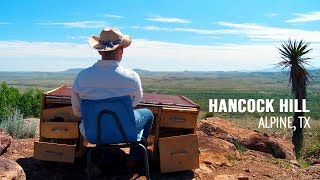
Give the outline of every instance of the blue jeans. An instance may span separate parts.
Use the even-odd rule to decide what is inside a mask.
[[[153,113],[148,109],[144,108],[142,109],[138,109],[134,110],[134,114],[136,123],[137,132],[140,132],[143,128],[143,134],[142,136],[147,140],[148,137],[151,131],[152,125],[154,118]],[[143,158],[143,151],[138,147],[136,148],[131,148],[130,151],[130,158],[133,160],[139,160]]]

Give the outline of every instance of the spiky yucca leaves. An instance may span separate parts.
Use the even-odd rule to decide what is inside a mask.
[[[298,106],[300,110],[302,106],[302,99],[306,99],[307,93],[307,89],[306,91],[307,86],[312,78],[305,67],[305,65],[309,65],[308,62],[309,58],[302,57],[313,49],[309,48],[310,43],[308,43],[303,40],[298,41],[289,39],[287,42],[283,42],[278,49],[281,55],[282,61],[278,63],[278,67],[279,66],[283,67],[283,69],[288,68],[289,70],[289,85],[291,85],[291,91],[295,98],[298,99]],[[300,127],[300,120],[298,117],[304,115],[304,112],[294,112],[294,120],[293,125],[297,128],[293,132],[292,141],[294,145],[295,153],[297,158],[301,158],[301,152],[303,145],[303,127],[304,126]]]

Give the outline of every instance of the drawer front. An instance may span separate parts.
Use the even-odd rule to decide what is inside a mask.
[[[168,109],[164,108],[161,110],[161,114],[160,127],[180,128],[191,129],[192,129],[196,128],[197,122],[198,111],[185,109]]]
[[[78,127],[78,123],[76,122],[41,122],[40,127],[40,136],[43,138],[60,138],[67,139],[78,138],[79,134]]]
[[[164,138],[159,138],[159,145],[160,161],[160,165],[161,173],[173,172],[180,171],[189,170],[199,168],[199,155],[197,135],[195,134],[192,134],[188,135],[176,136]]]
[[[43,120],[44,121],[79,121],[82,119],[78,117],[76,117],[73,113],[72,106],[68,106],[64,107],[54,108],[44,109],[42,110]]]
[[[72,163],[74,162],[75,152],[75,145],[58,144],[54,143],[39,142],[35,142],[34,145],[34,158],[36,159],[50,161],[67,162]]]

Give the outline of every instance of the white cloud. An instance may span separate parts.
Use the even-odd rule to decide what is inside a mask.
[[[320,21],[320,11],[313,11],[315,12],[311,12],[304,14],[296,14],[297,17],[293,19],[287,20],[285,22],[293,23],[300,22],[307,22]]]
[[[167,28],[155,26],[132,26],[132,28],[137,29],[147,30],[154,31],[160,31],[175,32],[173,31],[180,32],[186,32],[198,34],[207,35],[224,34],[234,34],[240,31],[234,30],[212,30],[206,29],[188,28]]]
[[[244,35],[251,39],[258,40],[256,39],[267,40],[274,40],[279,41],[288,40],[289,38],[294,39],[303,39],[310,42],[320,42],[320,31],[313,31],[297,29],[285,28],[271,27],[258,25],[256,24],[242,24],[236,23],[222,22],[218,22],[219,25],[227,27],[232,28],[231,30],[235,30],[233,34],[241,35]]]
[[[295,39],[303,39],[307,41],[314,42],[320,42],[320,31],[313,31],[297,29],[271,27],[254,24],[249,24],[245,23],[243,24],[238,23],[220,22],[216,22],[218,23],[213,23],[225,27],[229,29],[224,29],[214,30],[208,29],[186,28],[172,28],[153,26],[132,26],[132,28],[145,30],[156,31],[179,32],[186,32],[204,35],[231,35],[244,36],[248,37],[251,41],[282,41],[290,39],[288,38]]]
[[[152,18],[147,18],[146,20],[159,22],[174,23],[182,23],[186,24],[187,23],[191,23],[191,21],[186,19],[176,18],[160,17],[154,17]]]
[[[6,58],[10,59],[15,58],[40,58],[38,59],[47,58],[84,58],[88,58],[92,57],[92,52],[89,51],[88,45],[84,44],[68,43],[44,42],[37,42],[15,41],[0,41],[0,59],[6,59]]]
[[[139,29],[153,31],[174,31],[172,30],[170,29],[172,28],[165,28],[154,26],[143,26],[145,27],[137,26],[131,26],[131,28],[135,29]]]
[[[77,39],[87,39],[90,37],[88,36],[69,36],[66,38],[70,39],[74,39],[72,40]]]
[[[223,37],[217,36],[195,36],[191,38],[200,39],[220,39]]]
[[[124,67],[133,68],[138,68],[156,71],[160,71],[207,70],[220,70],[224,71],[231,70],[248,70],[263,69],[271,67],[280,60],[280,56],[276,48],[276,44],[256,44],[244,45],[226,44],[210,46],[202,45],[193,45],[174,43],[147,40],[143,39],[133,39],[132,45],[125,50],[122,63]],[[87,67],[90,66],[99,59],[99,55],[86,44],[65,43],[43,42],[7,41],[0,41],[0,60],[1,64],[0,71],[16,70],[25,71],[62,71],[71,68]],[[320,43],[315,43],[311,44],[313,50],[310,56],[315,59],[320,58]],[[310,63],[316,67],[320,67],[320,63],[316,61]]]
[[[82,21],[80,22],[54,22],[42,23],[38,23],[36,24],[43,25],[52,25],[63,26],[69,28],[102,28],[108,26],[108,24],[104,21]]]
[[[103,14],[103,17],[114,18],[124,18],[126,17],[118,15],[112,14]]]
[[[275,17],[280,15],[276,13],[268,13],[264,15],[267,17],[271,17],[269,18]]]

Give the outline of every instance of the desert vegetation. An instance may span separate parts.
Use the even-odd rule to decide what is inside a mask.
[[[35,117],[39,117],[40,109],[40,98],[42,94],[42,91],[38,89],[29,89],[23,92],[19,92],[19,89],[13,87],[9,87],[4,81],[0,88],[0,127],[6,130],[9,134],[15,138],[25,138],[34,137],[36,133],[37,128],[36,124],[32,122],[28,122],[24,121],[24,118]]]

